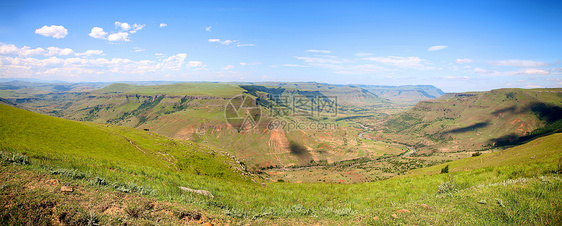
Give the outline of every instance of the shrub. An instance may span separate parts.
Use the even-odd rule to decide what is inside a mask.
[[[481,155],[483,153],[479,152],[476,152],[472,154],[472,157],[476,157]]]
[[[50,173],[54,175],[61,175],[74,179],[82,179],[86,177],[86,175],[85,174],[81,172],[76,170],[77,169],[72,170],[61,168],[57,169],[54,169],[50,170]]]
[[[11,163],[21,165],[26,165],[30,164],[29,158],[27,156],[20,153],[12,153],[8,152],[0,151],[0,157],[1,161],[7,163]]]
[[[441,170],[441,174],[448,173],[449,173],[449,165],[448,165],[442,169]]]

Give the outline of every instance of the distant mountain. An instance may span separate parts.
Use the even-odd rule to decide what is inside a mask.
[[[369,91],[378,96],[387,99],[393,103],[409,105],[414,105],[420,101],[432,99],[439,97],[445,93],[441,90],[431,85],[417,85],[395,86],[389,86],[367,85],[358,85],[356,86]]]

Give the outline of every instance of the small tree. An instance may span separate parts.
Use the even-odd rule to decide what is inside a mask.
[[[448,173],[449,173],[449,165],[445,165],[447,166],[445,167],[441,170],[441,174]]]

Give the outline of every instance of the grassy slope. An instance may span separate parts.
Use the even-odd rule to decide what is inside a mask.
[[[41,168],[45,166],[75,169],[85,173],[87,180],[97,175],[113,181],[132,182],[157,189],[154,195],[160,200],[192,203],[195,207],[238,217],[246,222],[255,217],[260,222],[273,222],[290,223],[294,221],[351,221],[359,223],[374,223],[378,222],[390,224],[404,223],[417,224],[426,223],[442,225],[457,221],[461,224],[554,224],[561,222],[562,203],[558,198],[562,193],[560,176],[550,173],[557,169],[557,164],[560,157],[559,134],[551,135],[528,143],[515,149],[506,150],[505,154],[515,152],[523,156],[535,155],[536,157],[521,165],[521,160],[509,158],[496,162],[497,166],[457,172],[457,168],[463,168],[467,163],[457,166],[455,162],[451,163],[453,173],[433,175],[431,170],[423,175],[396,178],[378,182],[352,185],[267,183],[266,187],[239,179],[227,179],[237,177],[233,174],[217,175],[203,167],[199,170],[212,176],[200,176],[188,167],[183,170],[174,169],[173,165],[157,152],[165,151],[179,159],[196,159],[188,163],[201,168],[200,161],[213,168],[221,167],[226,159],[205,153],[210,150],[202,146],[196,147],[128,128],[118,128],[67,121],[0,105],[1,145],[6,150],[24,152],[31,156],[33,164]],[[182,185],[211,191],[217,197],[213,200],[182,193],[177,187]],[[445,183],[450,183],[458,192],[435,193]],[[128,139],[142,147],[142,151],[135,152],[134,148],[127,147]],[[406,208],[412,213],[400,214],[395,211]],[[480,199],[488,200],[489,205],[477,204]],[[520,215],[529,208],[533,210],[531,214]],[[422,208],[418,204],[428,204],[430,209]],[[494,155],[485,155],[480,158],[487,159]],[[494,202],[501,202],[503,207]]]
[[[172,95],[191,95],[212,96],[228,98],[241,93],[243,90],[236,85],[231,84],[209,83],[181,83],[166,85],[144,86],[137,86],[120,83],[116,83],[107,87],[91,92],[97,94],[124,93],[128,94],[151,95],[159,95],[163,94]]]
[[[562,157],[562,133],[558,133],[550,136],[537,139],[524,145],[514,147],[500,152],[488,153],[475,157],[467,158],[447,163],[425,168],[413,170],[408,173],[409,176],[420,175],[436,174],[440,173],[441,169],[447,165],[449,165],[449,172],[458,172],[482,168],[489,167],[494,167],[514,165],[519,165],[542,164],[555,162]]]
[[[447,94],[434,100],[421,102],[409,111],[393,116],[386,124],[387,138],[417,146],[421,153],[444,152],[473,151],[492,146],[500,140],[509,139],[509,136],[518,137],[523,136],[536,129],[545,126],[547,121],[539,117],[535,105],[540,104],[546,104],[552,109],[560,109],[562,89],[535,89],[531,90],[519,89],[500,89],[486,92],[471,93],[472,96]]]

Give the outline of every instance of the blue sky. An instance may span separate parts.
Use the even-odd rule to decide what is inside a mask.
[[[408,85],[430,84],[449,92],[472,91],[512,87],[526,88],[545,87],[562,87],[562,1],[556,1],[280,1],[36,1],[10,1],[0,0],[0,78],[32,78],[75,82],[84,81],[147,81],[162,80],[185,81],[243,81],[250,82],[273,81],[310,81],[339,84]]]

